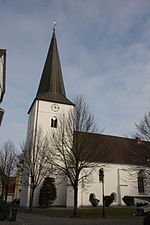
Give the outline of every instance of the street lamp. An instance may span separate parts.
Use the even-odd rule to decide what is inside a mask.
[[[99,182],[103,183],[102,184],[102,190],[103,202],[102,215],[102,217],[105,217],[105,209],[104,196],[104,171],[102,167],[100,170],[99,168]]]

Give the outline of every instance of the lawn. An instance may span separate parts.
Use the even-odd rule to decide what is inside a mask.
[[[110,208],[105,208],[106,218],[117,219],[122,218],[122,219],[141,218],[141,217],[133,216],[136,212],[135,208],[123,207],[108,207]],[[34,208],[32,212],[32,213],[36,213],[52,217],[71,217],[73,214],[73,210],[71,209],[61,208],[63,209],[52,208],[48,209]],[[85,219],[86,218],[102,218],[102,208],[79,208],[77,211],[77,217]],[[27,210],[21,209],[20,209],[21,211],[28,212]]]

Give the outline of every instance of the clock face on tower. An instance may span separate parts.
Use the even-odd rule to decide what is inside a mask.
[[[52,104],[51,109],[55,112],[56,112],[60,109],[59,105],[55,103],[56,104]]]

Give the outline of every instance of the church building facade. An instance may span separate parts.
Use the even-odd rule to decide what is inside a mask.
[[[126,138],[112,136],[99,134],[85,133],[84,136],[90,140],[91,148],[95,138],[103,138],[103,144],[97,151],[97,159],[99,155],[100,148],[102,148],[109,153],[104,162],[99,161],[99,166],[97,166],[93,172],[91,182],[88,183],[84,189],[81,182],[79,186],[78,201],[78,206],[88,206],[92,204],[89,201],[89,197],[91,193],[95,194],[96,198],[100,200],[100,205],[102,205],[102,200],[103,196],[102,189],[102,185],[99,181],[99,170],[102,166],[104,170],[104,195],[113,195],[114,197],[113,205],[122,205],[125,203],[121,200],[125,196],[131,196],[137,199],[145,199],[150,197],[150,188],[148,183],[144,184],[145,175],[143,172],[141,176],[141,171],[143,171],[139,165],[139,170],[136,170],[135,175],[131,176],[132,167],[139,163],[140,159],[136,158],[131,161],[131,148],[130,141],[134,143],[134,148],[138,148],[139,144],[134,140],[130,140]],[[58,128],[60,119],[69,112],[73,110],[74,105],[66,96],[62,73],[57,44],[55,30],[54,30],[43,71],[36,96],[28,112],[29,116],[27,134],[34,132],[40,127],[43,132],[47,133],[51,133]],[[60,206],[73,207],[73,188],[67,181],[63,182],[56,180],[57,198],[53,205]],[[22,187],[21,200],[21,206],[29,206],[30,190],[30,186]],[[34,206],[38,206],[38,200],[40,185],[36,190],[33,203]]]

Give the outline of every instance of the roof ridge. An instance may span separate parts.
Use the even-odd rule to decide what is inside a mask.
[[[118,138],[127,139],[130,140],[128,139],[132,140],[136,140],[134,138],[130,138],[126,137],[118,136],[108,134],[98,133],[92,132],[78,131],[74,131],[77,132],[84,133],[94,135],[99,135],[111,137]]]

